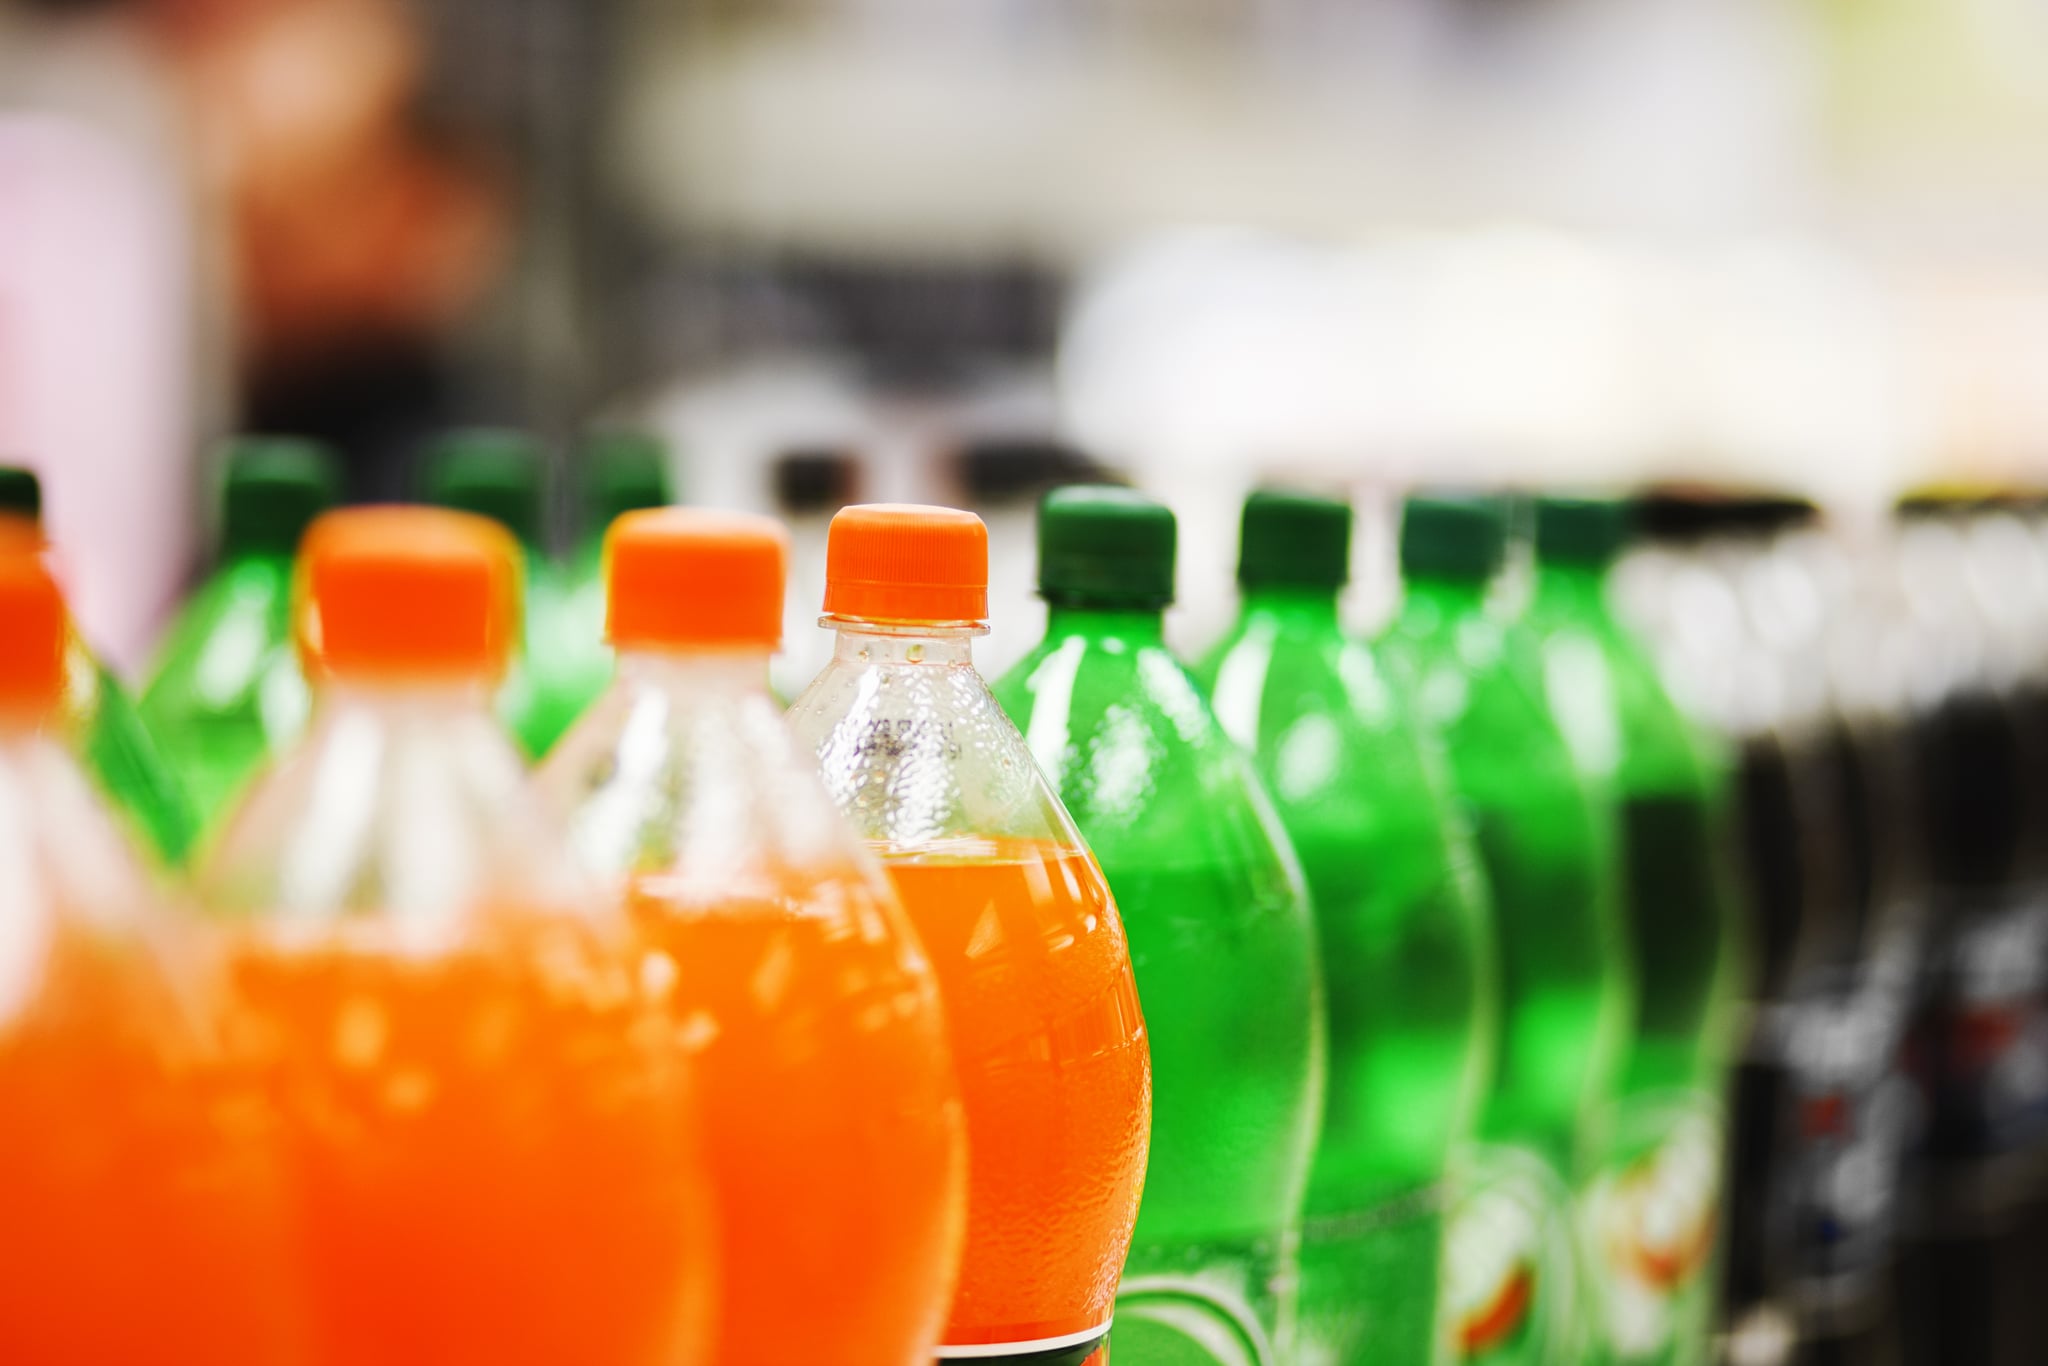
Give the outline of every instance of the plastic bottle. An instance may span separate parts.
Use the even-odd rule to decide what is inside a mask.
[[[62,719],[67,736],[105,798],[160,861],[174,866],[184,860],[194,837],[197,824],[187,795],[170,769],[122,684],[74,628],[70,628]],[[14,518],[33,526],[40,524],[41,486],[34,472],[17,467],[0,467],[0,518]]]
[[[1470,1137],[1490,1071],[1496,984],[1486,891],[1469,831],[1453,809],[1442,755],[1424,735],[1377,649],[1344,633],[1338,597],[1349,575],[1352,511],[1343,503],[1306,495],[1259,491],[1245,503],[1238,577],[1243,596],[1240,618],[1199,667],[1225,729],[1252,754],[1305,870],[1319,929],[1329,1005],[1329,1088],[1308,1194],[1301,1264],[1301,1361],[1336,1366],[1429,1366],[1439,1360],[1439,1283],[1450,1154]]]
[[[1325,1018],[1314,923],[1294,855],[1249,763],[1216,720],[1193,679],[1165,646],[1162,616],[1174,593],[1175,523],[1171,511],[1138,493],[1109,486],[1073,486],[1048,493],[1038,519],[1038,585],[1048,607],[1047,637],[994,686],[1095,852],[1123,918],[1150,1031],[1154,1091],[1146,1192],[1118,1297],[1114,1358],[1122,1366],[1187,1362],[1249,1363],[1292,1360],[1301,1211],[1323,1098]]]
[[[1482,1145],[1463,1166],[1447,1239],[1446,1297],[1459,1359],[1475,1362],[1554,1362],[1575,1366],[1593,1350],[1592,1325],[1576,1269],[1571,1210],[1592,1123],[1611,1090],[1628,1016],[1627,980],[1615,918],[1610,819],[1582,786],[1563,738],[1517,674],[1502,625],[1488,612],[1487,593],[1505,552],[1505,516],[1492,499],[1416,496],[1407,500],[1400,539],[1405,596],[1390,639],[1425,721],[1446,745],[1459,806],[1474,830],[1492,896],[1500,969],[1495,1075],[1478,1125]]]
[[[308,523],[337,500],[340,481],[331,452],[319,443],[291,438],[251,437],[233,444],[224,485],[221,553],[218,566],[173,624],[160,651],[156,668],[138,708],[189,795],[202,828],[211,823],[264,761],[296,739],[304,724],[310,700],[291,635],[293,572],[298,543]]]
[[[958,1090],[933,971],[884,875],[863,851],[792,741],[766,686],[768,657],[781,636],[785,535],[773,520],[745,514],[671,509],[626,513],[609,535],[609,638],[620,654],[617,681],[552,752],[537,781],[568,826],[573,852],[627,903],[675,988],[693,1036],[708,1161],[722,1204],[721,1346],[713,1359],[724,1363],[857,1362],[926,1366],[946,1318],[965,1224],[966,1153]]]
[[[537,440],[517,430],[481,428],[448,432],[432,445],[427,455],[426,496],[431,503],[491,518],[513,534],[522,552],[524,613],[519,643],[497,699],[497,711],[531,760],[543,756],[589,701],[590,671],[583,661],[602,650],[597,639],[563,644],[577,635],[568,575],[548,554],[546,530],[547,473],[544,454]]]
[[[985,628],[987,537],[979,518],[955,510],[907,505],[861,505],[840,511],[830,529],[825,621],[839,633],[833,660],[792,707],[790,721],[802,745],[816,753],[827,790],[887,869],[938,974],[967,1117],[969,1152],[968,1228],[960,1280],[938,1357],[1064,1366],[1100,1356],[1143,1185],[1151,1093],[1148,1045],[1121,920],[1103,876],[1064,808],[971,662],[971,641]]]
[[[0,859],[0,1203],[8,1211],[0,1239],[0,1357],[14,1366],[74,1366],[88,1361],[200,1366],[229,1361],[297,1364],[290,1284],[284,1276],[280,1193],[259,1124],[221,1122],[263,1113],[260,1103],[217,1046],[220,998],[192,944],[156,904],[142,866],[97,799],[62,737],[69,625],[32,527],[16,521],[0,527]]]
[[[1737,944],[1725,758],[1676,709],[1642,647],[1617,623],[1606,603],[1606,576],[1628,537],[1628,508],[1617,500],[1549,496],[1536,501],[1534,595],[1521,626],[1533,639],[1529,683],[1544,699],[1583,781],[1612,804],[1617,820],[1623,941],[1637,997],[1633,1026],[1623,1050],[1615,1103],[1604,1121],[1600,1167],[1579,1214],[1587,1262],[1611,1360],[1624,1363],[1695,1363],[1707,1361],[1716,1303],[1713,1275],[1726,1131],[1723,1103],[1731,1061]]]
[[[679,1023],[665,1016],[667,983],[646,973],[622,920],[582,888],[489,705],[516,631],[516,548],[487,520],[436,509],[390,507],[329,512],[308,531],[303,551],[309,617],[301,628],[317,689],[307,736],[254,785],[217,840],[197,882],[206,907],[232,927],[234,987],[245,1030],[269,1043],[261,1062],[291,1181],[318,1366],[418,1366],[464,1360],[551,1366],[583,1361],[658,1365],[697,1360],[707,1334],[713,1269],[705,1183],[688,1111]]]

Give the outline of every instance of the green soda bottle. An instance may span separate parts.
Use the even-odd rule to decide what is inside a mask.
[[[1448,1156],[1471,1135],[1490,1069],[1495,985],[1491,923],[1471,835],[1452,808],[1441,755],[1417,725],[1408,701],[1373,648],[1340,627],[1339,594],[1348,579],[1352,510],[1341,502],[1304,495],[1258,491],[1245,504],[1239,565],[1242,614],[1198,670],[1226,730],[1252,754],[1305,870],[1319,930],[1329,1007],[1329,1086],[1306,1207],[1298,1360],[1305,1366],[1432,1366],[1440,1356],[1439,1280]]]
[[[1606,795],[1617,817],[1622,937],[1638,998],[1594,1179],[1582,1197],[1579,1220],[1592,1293],[1611,1360],[1634,1366],[1694,1366],[1708,1360],[1714,1307],[1715,1258],[1736,963],[1736,907],[1727,852],[1727,760],[1678,712],[1646,653],[1609,612],[1605,580],[1628,535],[1628,508],[1615,500],[1545,497],[1537,502],[1535,595],[1522,624],[1535,646],[1526,661],[1585,783]]]
[[[248,437],[231,444],[223,490],[221,551],[217,568],[181,612],[160,648],[154,672],[140,699],[139,710],[191,799],[202,829],[212,824],[262,763],[298,736],[310,706],[293,635],[293,574],[297,545],[307,524],[338,500],[341,481],[331,451],[317,442],[283,437]]]
[[[1038,517],[1039,584],[1049,610],[1047,638],[994,687],[1095,852],[1122,913],[1154,1049],[1151,1154],[1144,1196],[1117,1303],[1110,1358],[1119,1366],[1233,1366],[1291,1361],[1299,1224],[1324,1084],[1323,1006],[1313,922],[1297,864],[1256,777],[1164,642],[1161,618],[1173,595],[1175,521],[1166,508],[1126,489],[1076,485],[1047,494]]]
[[[109,802],[162,862],[173,867],[183,862],[196,833],[196,823],[187,796],[163,758],[125,689],[74,628],[70,633],[65,670],[65,695],[60,712],[71,743]],[[0,513],[39,524],[42,504],[40,480],[34,472],[20,467],[0,467]]]
[[[1488,607],[1488,590],[1504,558],[1507,518],[1497,499],[1417,496],[1408,499],[1400,539],[1405,598],[1388,640],[1424,721],[1446,744],[1457,801],[1476,838],[1492,899],[1500,975],[1494,1076],[1480,1115],[1479,1142],[1456,1161],[1454,1199],[1446,1234],[1445,1303],[1456,1361],[1581,1366],[1597,1348],[1577,1260],[1573,1207],[1592,1127],[1612,1086],[1629,1007],[1612,886],[1611,816],[1582,783],[1560,732],[1515,669],[1507,635]]]
[[[572,635],[567,574],[546,550],[546,460],[539,442],[526,433],[508,429],[478,428],[453,431],[440,437],[427,451],[426,498],[433,503],[489,517],[504,525],[520,541],[525,569],[522,637],[500,689],[496,710],[529,759],[539,759],[580,714],[589,697],[577,690],[581,669],[575,651],[558,649],[564,636]],[[600,649],[600,641],[591,639],[588,650]]]

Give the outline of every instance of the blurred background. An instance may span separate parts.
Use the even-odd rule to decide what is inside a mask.
[[[553,465],[548,540],[565,555],[578,538],[578,447],[595,426],[658,432],[683,500],[781,512],[796,530],[785,695],[816,671],[824,524],[848,500],[930,500],[975,507],[992,527],[995,632],[980,662],[993,675],[1038,637],[1029,527],[1049,484],[1109,472],[1166,497],[1182,520],[1180,643],[1203,645],[1226,625],[1241,497],[1274,479],[1344,492],[1363,514],[1353,618],[1370,628],[1395,600],[1391,521],[1409,485],[1680,486],[1774,494],[1668,515],[1623,585],[1687,701],[1744,746],[1744,785],[1813,739],[1813,716],[1938,707],[1963,664],[1916,692],[1912,667],[1813,624],[1906,491],[1936,486],[2037,494],[2048,466],[2048,4],[2021,0],[0,0],[0,462],[35,468],[82,628],[132,675],[212,553],[222,437],[282,431],[332,442],[354,498],[417,496],[421,449],[450,426],[510,425],[539,435]],[[1945,1209],[2014,1206],[1975,1189],[1914,1205],[1894,1199],[1915,1119],[1894,1105],[1903,996],[1881,950],[1859,940],[1856,983],[1771,1035],[1772,984],[1759,986],[1757,1049],[1829,1143],[1843,1093],[1875,1117],[1821,1158],[1796,1145],[1804,1239],[1757,1232],[1794,1218],[1763,1195],[1732,1248],[1726,1359],[1853,1360],[1899,1359],[1885,1278],[1922,1286],[2022,1264],[1964,1216],[1983,1261],[1944,1260]],[[1907,527],[1933,558],[1896,555],[1908,591],[1978,538],[1977,605],[2048,563],[2039,502]],[[2038,1360],[2042,1321],[1956,1345],[1955,1322],[1989,1322],[1966,1285],[1937,1304],[1912,1356],[1925,1361]],[[2014,1055],[2030,1115],[2048,1115],[2047,1025]],[[1923,658],[1959,609],[1935,592],[1903,651]],[[2046,949],[2009,997],[2041,1021]],[[1752,845],[1795,820],[1752,792]],[[2027,588],[2033,647],[2048,639],[2047,577]],[[1777,644],[1826,634],[1830,659],[1806,667]],[[2042,556],[1999,559],[2025,513]],[[2048,1203],[2020,1243],[2048,1268]],[[1742,649],[1712,631],[1747,611]],[[1697,551],[1707,530],[1743,556]]]
[[[119,663],[134,665],[204,552],[212,440],[234,429],[292,430],[336,441],[358,497],[409,493],[414,450],[451,422],[529,426],[564,460],[590,421],[644,420],[669,436],[684,497],[808,513],[843,498],[946,498],[1003,514],[1085,457],[1173,496],[1190,533],[1183,630],[1215,628],[1229,581],[1225,532],[1244,488],[1274,474],[1367,488],[1411,480],[1709,479],[1789,486],[1853,517],[1934,476],[2023,479],[2048,463],[2048,157],[2048,12],[2035,0],[413,0],[0,0],[0,451],[43,472],[86,624]],[[989,659],[997,669],[1033,634],[1025,625]]]

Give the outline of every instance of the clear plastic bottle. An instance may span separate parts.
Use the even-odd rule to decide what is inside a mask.
[[[628,905],[664,972],[672,973],[693,1040],[706,1148],[722,1211],[720,1347],[719,1363],[862,1362],[926,1366],[946,1317],[964,1229],[966,1154],[958,1091],[934,974],[882,871],[865,854],[792,741],[767,687],[768,658],[781,634],[786,537],[774,521],[747,514],[674,509],[624,514],[608,537],[608,636],[620,655],[617,679],[543,765],[538,786],[567,824],[574,853]]]
[[[283,1264],[282,1205],[256,1098],[219,1043],[218,993],[194,941],[156,903],[148,879],[67,746],[61,710],[69,627],[32,529],[18,524],[0,536],[0,864],[0,1152],[0,1358],[15,1366],[72,1366],[89,1361],[204,1366],[230,1361],[296,1366],[296,1321]]]
[[[303,549],[308,618],[301,628],[317,693],[307,737],[256,784],[223,830],[198,880],[207,909],[233,926],[232,977],[242,1028],[265,1043],[260,1072],[274,1107],[299,1224],[296,1252],[309,1296],[318,1364],[396,1366],[469,1360],[551,1366],[580,1361],[666,1366],[697,1361],[707,1334],[712,1266],[705,1183],[686,1101],[684,1060],[663,1014],[663,981],[642,974],[623,922],[582,891],[489,701],[516,632],[517,551],[502,530],[477,517],[420,507],[330,512],[310,529]]]
[[[1152,1085],[1148,1046],[1122,924],[1101,871],[1048,782],[972,663],[971,641],[986,628],[987,538],[979,518],[952,509],[870,504],[842,510],[831,526],[824,622],[839,632],[833,659],[790,710],[798,740],[817,754],[826,788],[888,870],[938,974],[967,1117],[969,1148],[968,1230],[960,1281],[938,1357],[1062,1366],[1100,1358],[1144,1180]]]

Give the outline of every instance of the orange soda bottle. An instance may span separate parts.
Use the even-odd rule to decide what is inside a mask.
[[[967,1115],[969,1146],[968,1232],[959,1284],[938,1356],[989,1361],[1028,1358],[1036,1366],[1070,1366],[1101,1353],[1141,1194],[1148,1143],[1151,1087],[1149,1053],[1122,925],[1102,874],[1060,802],[971,662],[971,640],[986,630],[987,531],[973,514],[940,508],[877,504],[843,509],[830,527],[824,624],[837,629],[835,657],[791,709],[791,726],[816,755],[826,788],[887,869],[937,971]]]
[[[700,1361],[710,1329],[713,1259],[706,1190],[684,1086],[684,1063],[663,1023],[660,986],[641,977],[623,921],[581,890],[489,701],[517,631],[516,550],[502,529],[465,513],[404,507],[333,511],[314,522],[302,547],[302,642],[316,687],[309,733],[253,786],[205,861],[199,886],[211,912],[237,922],[232,961],[241,1028],[254,1044],[277,1119],[296,1213],[293,1254],[310,1302],[317,1366],[565,1365],[684,1366]]]
[[[945,1320],[964,1230],[966,1158],[958,1092],[932,969],[886,879],[845,825],[767,691],[768,660],[781,635],[786,536],[775,521],[746,514],[678,508],[628,513],[614,523],[607,542],[608,636],[618,652],[617,680],[551,754],[539,785],[568,823],[573,851],[629,902],[659,972],[673,975],[682,1031],[692,1046],[709,1165],[722,1202],[720,1363],[926,1366]]]
[[[0,1117],[0,1360],[12,1366],[73,1366],[101,1362],[153,1366],[273,1365],[298,1362],[289,1280],[281,1275],[281,1202],[258,1101],[213,1029],[219,999],[188,927],[167,918],[134,854],[59,738],[68,633],[66,612],[32,526],[5,518],[0,528]]]

